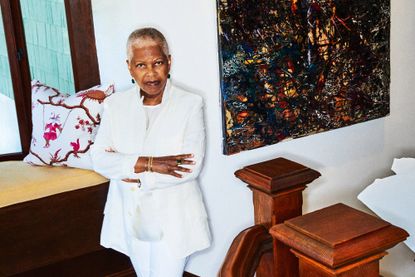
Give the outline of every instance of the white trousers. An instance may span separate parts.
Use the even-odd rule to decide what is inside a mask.
[[[170,255],[166,245],[163,241],[146,241],[132,240],[130,247],[130,259],[133,265],[135,271],[138,277],[182,277],[188,257],[182,258],[175,258]]]

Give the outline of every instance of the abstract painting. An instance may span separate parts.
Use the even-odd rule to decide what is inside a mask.
[[[218,20],[219,54],[223,115],[224,153],[229,154],[277,143],[281,141],[304,136],[382,117],[389,114],[390,58],[390,4],[389,0],[254,0],[217,0]]]

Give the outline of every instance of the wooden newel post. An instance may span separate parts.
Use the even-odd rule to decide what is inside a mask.
[[[276,225],[271,228],[270,232],[273,237],[288,246],[299,259],[299,277],[354,277],[358,276],[371,277],[379,277],[379,260],[388,253],[384,251],[405,240],[409,235],[406,231],[376,217],[339,203],[302,216],[290,219],[281,224]]]
[[[305,186],[320,176],[319,172],[292,161],[282,158],[277,158],[272,160],[267,161],[247,166],[235,172],[236,177],[249,185],[248,187],[253,191],[253,197],[255,220],[255,224],[261,224],[269,228],[276,224],[282,223],[286,220],[294,217],[302,215],[302,202],[303,204],[302,191],[307,187]],[[258,267],[256,274],[257,277],[275,276],[282,277],[287,277],[298,276],[298,260],[290,251],[289,247],[274,239],[273,244],[273,254],[263,255]],[[284,272],[276,269],[284,267]]]

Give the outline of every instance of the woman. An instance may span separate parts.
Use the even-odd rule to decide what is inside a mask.
[[[121,252],[129,256],[138,276],[150,276],[175,277],[182,276],[188,256],[196,251],[206,248],[210,245],[210,236],[206,213],[197,179],[201,169],[204,152],[204,136],[203,105],[201,97],[177,87],[169,80],[171,61],[168,45],[163,35],[154,28],[144,28],[132,32],[127,41],[127,66],[136,85],[127,91],[117,93],[106,100],[100,127],[92,151],[94,169],[111,180],[105,209],[105,213],[101,236],[101,244]]]

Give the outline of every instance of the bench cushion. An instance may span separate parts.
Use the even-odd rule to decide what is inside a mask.
[[[75,168],[34,166],[25,163],[21,161],[9,161],[5,162],[0,162],[0,207],[3,207],[64,192],[78,189],[93,186],[107,182],[108,180],[93,171]]]

